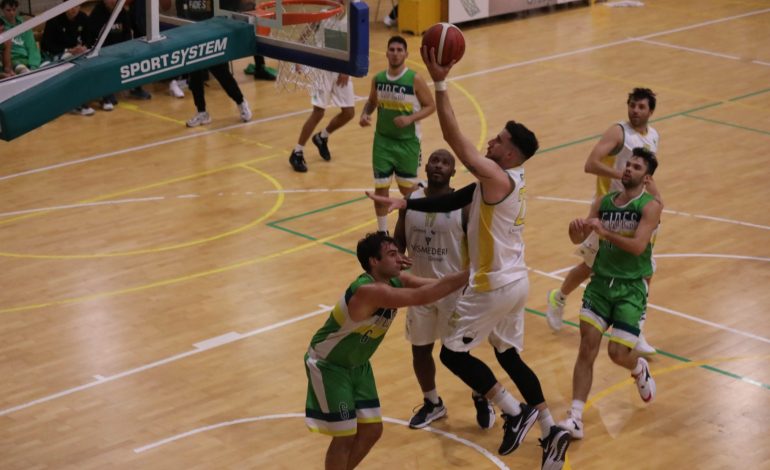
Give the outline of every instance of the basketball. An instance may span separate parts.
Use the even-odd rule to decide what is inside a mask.
[[[437,23],[429,28],[422,37],[422,46],[428,47],[428,52],[433,47],[436,52],[436,56],[437,60],[440,65],[447,65],[453,61],[459,61],[463,56],[465,49],[465,42],[464,37],[459,28],[452,24],[448,23]]]

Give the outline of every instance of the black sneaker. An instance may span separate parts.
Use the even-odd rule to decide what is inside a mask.
[[[570,443],[570,432],[557,426],[552,426],[548,436],[539,440],[540,445],[543,449],[541,470],[560,470],[564,466],[566,453]]]
[[[415,429],[420,429],[426,427],[432,422],[442,418],[446,416],[447,411],[440,397],[438,404],[434,404],[427,399],[424,399],[424,403],[411,419],[409,425],[410,428]]]
[[[289,158],[289,162],[294,170],[294,171],[299,172],[307,172],[307,168],[303,153],[302,151],[298,151],[294,150],[291,154]]]
[[[331,155],[328,146],[328,138],[323,138],[320,133],[317,133],[312,136],[312,140],[313,144],[317,147],[322,158],[327,161],[331,160]]]
[[[521,411],[518,415],[513,416],[503,413],[504,422],[503,424],[504,436],[498,452],[502,455],[506,455],[512,452],[517,448],[536,421],[539,413],[537,409],[524,403],[520,405]]]
[[[476,411],[476,419],[479,426],[483,429],[488,429],[492,427],[496,418],[494,408],[490,402],[483,396],[474,394],[472,397]]]

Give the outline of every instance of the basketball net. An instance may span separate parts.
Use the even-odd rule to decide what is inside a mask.
[[[272,28],[258,27],[258,34],[263,36],[267,35],[280,41],[291,42],[321,49],[328,47],[326,39],[330,32],[347,32],[347,25],[344,7],[332,1],[327,2],[321,1],[285,0],[281,2],[284,21],[282,28]],[[331,88],[335,79],[334,73],[329,71],[290,62],[278,60],[276,86],[280,91],[289,92],[304,90],[311,92],[315,88]],[[261,15],[275,15],[275,5],[273,1],[260,5]],[[303,18],[299,24],[287,24],[286,16],[293,18]]]

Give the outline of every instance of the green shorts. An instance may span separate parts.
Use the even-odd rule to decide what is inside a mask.
[[[636,345],[640,331],[639,322],[646,309],[648,291],[647,282],[643,279],[628,280],[607,278],[594,275],[584,293],[580,319],[594,326],[602,332],[606,331],[611,325],[613,329],[610,340],[620,343],[632,349]]]
[[[383,136],[375,132],[374,138],[372,160],[373,171],[376,188],[382,188],[389,187],[394,172],[399,186],[410,187],[416,184],[418,169],[421,163],[421,144],[418,138],[400,140]]]
[[[370,363],[352,368],[343,367],[328,362],[322,359],[314,359],[312,351],[305,355],[305,366],[308,379],[308,386],[306,404],[306,425],[311,431],[333,436],[346,436],[355,435],[357,431],[357,423],[377,423],[382,422],[380,406],[374,378]]]

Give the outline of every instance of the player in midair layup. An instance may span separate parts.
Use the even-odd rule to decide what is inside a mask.
[[[473,390],[485,396],[503,411],[504,435],[498,452],[504,455],[511,453],[518,447],[535,422],[539,420],[542,433],[542,469],[553,470],[563,466],[569,442],[568,432],[556,426],[547,406],[538,377],[519,356],[523,349],[524,309],[529,287],[522,234],[525,215],[524,163],[535,154],[538,144],[535,134],[522,124],[511,120],[489,143],[486,154],[482,156],[471,142],[462,134],[450,102],[445,80],[454,62],[444,66],[437,63],[434,49],[423,48],[422,54],[435,86],[438,115],[444,139],[478,182],[453,193],[435,198],[399,200],[369,195],[374,199],[388,204],[390,209],[412,209],[433,212],[454,210],[470,203],[467,237],[470,266],[469,286],[463,290],[449,324],[451,330],[444,339],[440,356],[442,363]],[[521,403],[509,393],[486,364],[469,352],[487,338],[493,347],[497,360],[515,383],[527,403]]]

